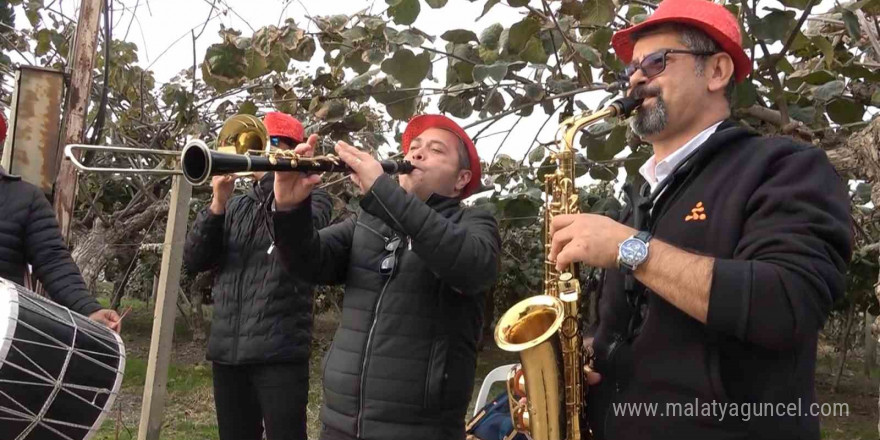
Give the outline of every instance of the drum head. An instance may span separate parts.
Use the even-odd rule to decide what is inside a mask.
[[[12,338],[14,334],[18,315],[18,297],[15,285],[4,279],[0,278],[0,364],[6,358],[12,342]]]

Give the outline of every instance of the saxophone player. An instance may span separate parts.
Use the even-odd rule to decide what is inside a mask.
[[[410,120],[402,137],[403,151],[416,170],[394,181],[372,156],[340,141],[335,152],[353,171],[353,179],[364,193],[357,214],[320,231],[311,223],[309,193],[319,177],[290,172],[276,173],[274,222],[277,250],[289,272],[317,284],[346,284],[341,321],[323,364],[324,403],[320,415],[324,427],[320,440],[464,440],[464,419],[474,384],[478,341],[481,334],[485,293],[497,280],[500,239],[495,218],[483,209],[461,207],[461,200],[479,188],[481,167],[473,142],[455,122],[441,115],[422,115]],[[313,134],[307,145],[314,146],[318,138]]]
[[[639,171],[646,181],[639,191],[629,191],[630,200],[619,221],[591,214],[557,216],[551,224],[552,244],[548,257],[561,268],[574,261],[606,269],[599,300],[598,320],[591,328],[593,359],[587,405],[595,438],[626,439],[819,439],[819,420],[813,408],[817,339],[833,302],[844,295],[845,270],[853,247],[846,182],[838,176],[822,150],[784,137],[763,137],[730,121],[730,93],[734,83],[746,80],[752,65],[742,48],[738,22],[723,6],[702,0],[665,0],[648,20],[614,34],[612,42],[616,54],[627,66],[631,96],[645,100],[631,121],[632,131],[653,145],[654,154]]]

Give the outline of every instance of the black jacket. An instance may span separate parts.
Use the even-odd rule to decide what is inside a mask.
[[[637,283],[632,295],[625,294],[624,277],[616,270],[607,271],[599,306],[599,322],[594,334],[595,363],[604,380],[589,392],[590,421],[599,439],[819,439],[819,418],[808,413],[815,402],[814,379],[818,335],[835,301],[844,295],[845,274],[852,247],[849,199],[845,185],[821,149],[779,137],[762,137],[725,121],[682,167],[670,177],[671,183],[656,202],[647,224],[657,239],[690,252],[716,258],[712,275],[707,324],[702,324]],[[615,414],[623,403],[657,403],[655,416],[646,416],[647,406],[642,406],[640,416]],[[706,219],[686,220],[701,201]],[[632,204],[623,213],[625,223],[633,225]],[[635,309],[644,311],[635,316],[637,333],[628,332]],[[644,308],[632,307],[643,292]]]
[[[27,263],[31,265],[35,274],[52,299],[56,302],[80,314],[87,316],[102,308],[89,293],[79,269],[72,260],[69,250],[64,244],[52,205],[39,188],[22,180],[19,176],[10,175],[0,167],[0,212],[4,213],[0,219],[0,276],[23,286]]]
[[[369,440],[463,440],[465,413],[473,390],[477,353],[476,349],[484,316],[484,293],[496,282],[500,243],[495,218],[485,210],[460,207],[460,200],[433,195],[426,203],[407,193],[387,175],[382,175],[361,201],[362,211],[343,222],[317,232],[308,206],[274,214],[278,249],[288,268],[315,283],[345,285],[342,320],[323,364],[324,401],[320,416],[323,423],[346,434]],[[395,260],[390,273],[383,274],[380,267],[384,259]],[[395,238],[400,244],[394,249]]]
[[[225,215],[213,215],[207,206],[198,216],[188,236],[184,256],[186,268],[194,273],[216,268],[212,292],[214,307],[206,359],[225,364],[243,364],[290,361],[308,361],[310,350],[312,323],[313,287],[283,270],[276,250],[268,254],[272,242],[270,224],[264,209],[267,200],[271,201],[274,175],[270,172],[244,194],[235,196],[228,200]],[[315,225],[322,227],[329,222],[332,206],[329,196],[322,190],[315,190],[312,200]]]

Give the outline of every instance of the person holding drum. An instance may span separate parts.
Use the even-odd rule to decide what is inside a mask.
[[[117,332],[121,329],[120,317],[115,311],[103,308],[90,294],[79,269],[72,259],[69,250],[65,245],[51,204],[39,188],[0,167],[0,212],[4,213],[0,219],[0,277],[23,286],[28,264],[53,301],[104,325]],[[0,145],[4,142],[6,135],[6,121],[0,114]]]

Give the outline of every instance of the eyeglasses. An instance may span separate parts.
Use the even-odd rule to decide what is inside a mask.
[[[696,56],[706,56],[714,54],[718,52],[699,52],[687,50],[673,49],[665,49],[645,55],[639,62],[634,61],[625,67],[624,72],[627,78],[631,77],[637,70],[641,70],[646,77],[650,78],[660,74],[665,70],[667,55],[673,53],[690,54]]]
[[[391,273],[394,267],[396,261],[395,252],[399,245],[401,241],[400,237],[395,236],[394,238],[389,241],[385,243],[385,248],[389,253],[382,261],[380,265],[380,273],[383,275],[387,275]]]

